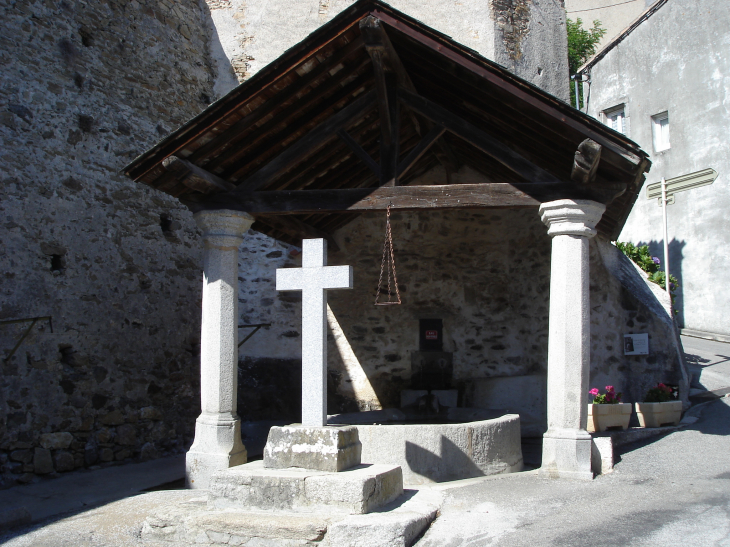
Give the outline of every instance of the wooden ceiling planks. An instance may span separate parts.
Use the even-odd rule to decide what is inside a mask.
[[[409,166],[399,184],[407,184],[442,163],[447,183],[458,164],[467,164],[493,182],[519,183],[569,179],[576,147],[589,136],[604,146],[596,180],[598,185],[619,182],[627,184],[631,190],[613,201],[598,228],[606,236],[618,233],[636,196],[648,162],[646,154],[631,141],[435,31],[377,1],[361,0],[125,168],[127,175],[176,196],[195,208],[204,207],[205,195],[197,194],[161,166],[161,161],[173,154],[237,186],[233,193],[239,196],[255,190],[329,190],[372,187],[392,180],[392,175],[378,182],[377,171],[382,168],[381,143],[390,136],[381,132],[382,115],[376,101],[344,120],[341,113],[368,93],[375,93],[378,82],[372,63],[382,62],[382,86],[393,73],[407,98],[401,101],[400,130],[397,139],[398,153],[387,162],[394,174]],[[265,233],[291,242],[297,235],[334,231],[353,218],[353,214],[311,212],[289,223],[275,222],[258,214],[256,223]],[[371,33],[368,51],[358,23],[373,14],[383,23],[370,20],[365,26]],[[449,125],[446,134],[433,121]],[[461,117],[461,126],[448,118]],[[222,204],[226,198],[222,194],[215,201]],[[574,196],[581,195],[581,188],[575,187]],[[382,94],[381,103],[392,102]],[[385,120],[394,120],[392,110]]]

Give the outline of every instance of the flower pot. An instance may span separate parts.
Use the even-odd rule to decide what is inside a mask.
[[[630,403],[619,403],[615,404],[588,404],[588,421],[587,430],[590,432],[601,432],[611,428],[620,428],[624,430],[628,428],[630,418],[633,407]]]
[[[682,401],[666,401],[668,402],[648,403],[635,403],[636,410],[641,427],[653,428],[668,425],[677,425],[680,421],[682,410]]]

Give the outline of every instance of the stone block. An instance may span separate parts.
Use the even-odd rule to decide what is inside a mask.
[[[278,469],[293,467],[332,472],[342,471],[360,464],[362,447],[358,437],[358,431],[356,427],[350,426],[334,427],[330,426],[314,427],[295,425],[297,426],[271,427],[264,453],[263,467]]]
[[[215,474],[210,478],[208,503],[209,509],[244,509],[254,511],[308,511],[321,510],[347,514],[358,514],[367,513],[394,500],[403,493],[401,467],[390,465],[363,465],[338,473],[293,468],[285,469],[275,469],[265,468],[260,460],[231,468]]]
[[[593,436],[592,443],[591,463],[593,473],[597,475],[609,473],[613,471],[614,459],[614,446],[612,437],[608,434],[597,434]]]
[[[143,407],[140,411],[140,419],[145,420],[158,420],[162,419],[162,415],[159,409],[155,407],[150,406],[148,407]]]
[[[25,464],[29,464],[33,459],[33,451],[26,449],[21,450],[16,450],[10,453],[9,457],[12,461],[16,462],[20,462]]]
[[[141,448],[139,452],[139,459],[143,461],[143,462],[149,460],[154,460],[158,456],[157,449],[155,447],[155,443],[144,443]]]
[[[50,450],[43,448],[36,448],[34,451],[33,463],[34,467],[34,472],[39,475],[52,473],[54,469],[53,463]]]
[[[124,423],[124,417],[120,410],[115,410],[108,413],[99,418],[99,422],[105,425],[120,425]]]
[[[332,520],[329,514],[260,513],[223,511],[210,511],[198,505],[197,500],[187,500],[183,498],[178,502],[160,504],[145,521],[142,528],[142,539],[146,542],[160,542],[160,545],[182,545],[220,543],[231,545],[246,545],[258,547],[274,546],[285,547],[313,544],[320,545]]]
[[[117,427],[116,432],[116,443],[120,445],[134,445],[136,442],[136,432],[135,427],[129,424],[125,424]]]
[[[63,432],[59,433],[52,433],[42,434],[40,437],[40,443],[42,447],[51,450],[66,449],[70,446],[74,439],[73,435],[68,432]]]
[[[114,458],[114,453],[112,449],[108,448],[102,448],[99,452],[99,459],[103,462],[109,462],[113,460]]]
[[[357,515],[335,523],[328,529],[326,545],[333,547],[337,546],[358,547],[386,546],[391,547],[410,547],[413,542],[434,519],[436,515],[435,509],[426,513],[414,512],[390,512],[381,514],[365,515]]]
[[[61,472],[72,471],[75,467],[74,456],[70,453],[66,451],[60,451],[55,454],[53,458],[55,466],[56,471]]]

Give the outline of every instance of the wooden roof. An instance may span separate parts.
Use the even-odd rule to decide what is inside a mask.
[[[610,239],[616,239],[640,190],[650,161],[636,143],[438,32],[380,2],[360,0],[123,169],[127,176],[177,197],[194,211],[213,207],[248,211],[258,219],[253,228],[282,240],[299,244],[301,237],[326,237],[351,219],[353,212],[383,209],[391,203],[393,209],[472,207],[537,207],[541,202],[564,198],[594,199],[609,204],[597,230]],[[449,184],[450,176],[464,164],[481,173],[489,184]],[[408,185],[440,163],[448,174],[443,186]]]

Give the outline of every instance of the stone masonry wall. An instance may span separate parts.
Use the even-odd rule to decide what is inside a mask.
[[[568,98],[567,40],[563,0],[474,0],[459,2],[446,2],[430,0],[390,0],[388,4],[496,62],[548,92],[564,100]],[[216,95],[220,96],[271,62],[325,23],[353,4],[352,0],[206,0],[211,10],[214,31],[212,53],[218,68],[216,79]]]
[[[213,74],[208,65],[208,8],[193,0],[109,0],[102,2],[59,0],[0,0],[0,292],[0,321],[50,315],[54,326],[39,321],[9,361],[8,355],[30,323],[0,326],[0,486],[8,486],[40,476],[128,458],[150,458],[188,448],[199,409],[198,364],[201,270],[200,236],[189,213],[175,200],[128,180],[119,173],[124,164],[206,107],[213,93]]]

